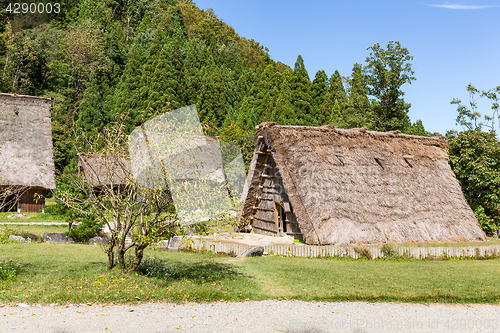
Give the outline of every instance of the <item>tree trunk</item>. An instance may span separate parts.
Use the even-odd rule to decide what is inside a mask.
[[[112,250],[107,252],[108,258],[108,262],[107,269],[110,270],[114,267],[114,251]]]
[[[133,264],[128,271],[129,272],[136,270],[139,266],[142,261],[144,253],[144,250],[147,246],[147,244],[141,244],[135,246],[135,259],[133,263]]]
[[[5,75],[8,63],[9,57],[9,53],[8,51],[6,58],[5,67],[4,65],[3,76],[1,77],[5,77]]]
[[[114,249],[116,245],[116,240],[114,236],[112,234],[107,250],[104,252],[107,254],[108,258],[108,262],[107,269],[110,270],[114,267]]]
[[[125,252],[123,249],[122,245],[120,244],[117,250],[118,264],[119,269],[123,270],[126,268],[126,264],[124,256],[125,256]]]

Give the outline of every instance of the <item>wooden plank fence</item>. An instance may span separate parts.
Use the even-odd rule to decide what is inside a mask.
[[[405,247],[393,246],[392,249],[400,256],[409,257],[417,259],[435,257],[473,257],[500,256],[500,245],[491,245],[487,246],[444,247]],[[294,257],[335,257],[360,258],[360,252],[356,246],[325,246],[303,245],[265,245],[263,250],[269,254]],[[229,243],[215,242],[207,240],[191,240],[184,243],[183,247],[189,247],[194,250],[203,251],[209,251],[217,253],[233,253],[237,255],[250,248],[256,245],[249,245]],[[372,258],[380,258],[384,257],[382,247],[364,247],[370,251]]]

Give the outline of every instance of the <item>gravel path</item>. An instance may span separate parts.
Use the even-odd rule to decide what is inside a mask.
[[[158,303],[135,305],[90,306],[84,305],[56,306],[32,306],[20,303],[14,306],[6,305],[0,308],[0,332],[168,332],[291,332],[295,333],[318,332],[500,332],[500,306],[492,305],[437,305],[378,303],[334,303],[291,301],[268,301],[257,302],[200,304],[192,303],[181,305]]]

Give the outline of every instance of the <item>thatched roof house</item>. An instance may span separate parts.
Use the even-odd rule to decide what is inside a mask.
[[[127,158],[113,154],[94,154],[78,153],[78,166],[79,172],[83,172],[85,181],[92,187],[104,187],[102,186],[111,187],[120,186],[126,184],[126,180],[130,174],[130,163]]]
[[[86,182],[93,187],[108,186],[117,186],[125,184],[127,178],[133,174],[137,177],[140,183],[150,184],[150,179],[142,179],[150,177],[162,177],[161,183],[165,184],[163,171],[154,169],[161,167],[157,161],[152,161],[151,157],[148,153],[148,149],[146,145],[134,147],[135,151],[141,149],[140,155],[133,157],[135,171],[128,157],[120,156],[113,154],[96,154],[78,153],[78,164],[79,172],[83,172]],[[175,179],[183,179],[187,180],[198,179],[204,177],[220,181],[224,181],[224,176],[222,166],[222,161],[218,137],[203,137],[203,140],[196,141],[199,145],[192,144],[192,146],[179,151],[175,154],[159,155],[163,162],[167,172],[172,169],[176,172],[167,175],[170,180]],[[173,167],[169,168],[169,164],[175,165],[176,163],[181,165],[177,168]],[[157,184],[159,179],[152,183]],[[187,159],[187,163],[183,161]]]
[[[243,193],[245,204],[241,218],[252,225],[254,232],[275,235],[283,233],[302,238],[309,244],[335,244],[392,242],[397,243],[412,242],[472,240],[485,240],[485,235],[463,195],[459,184],[448,163],[447,142],[443,137],[423,137],[400,134],[396,132],[383,133],[367,131],[366,128],[346,130],[331,127],[277,126],[272,123],[259,124],[255,139],[255,151]]]
[[[35,193],[44,197],[46,189],[55,189],[55,183],[51,120],[50,110],[52,105],[52,99],[29,96],[6,94],[0,93],[0,189],[12,186],[21,186],[27,189],[17,204],[17,210],[21,212],[39,212],[43,210],[44,200],[34,198]]]

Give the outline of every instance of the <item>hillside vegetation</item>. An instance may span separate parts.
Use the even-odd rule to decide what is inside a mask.
[[[240,143],[247,163],[252,155],[254,125],[264,121],[274,121],[279,124],[319,125],[331,123],[341,127],[365,126],[375,130],[394,130],[423,135],[427,134],[420,121],[412,125],[407,115],[410,105],[404,102],[401,86],[414,80],[409,52],[397,42],[390,42],[385,50],[377,44],[373,45],[365,66],[354,64],[352,74],[344,78],[337,70],[329,76],[322,70],[318,71],[311,82],[302,57],[298,56],[293,69],[270,58],[266,48],[255,41],[238,35],[236,31],[214,15],[212,10],[202,10],[189,0],[136,0],[86,1],[64,0],[59,14],[12,14],[3,9],[0,22],[0,92],[55,97],[52,115],[56,167],[60,173],[74,160],[73,143],[82,144],[75,134],[91,137],[113,122],[124,123],[129,131],[154,116],[185,105],[196,104],[206,135],[221,135],[222,140]]]

